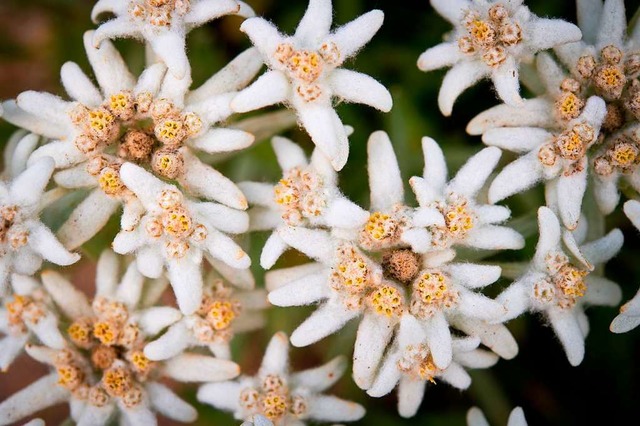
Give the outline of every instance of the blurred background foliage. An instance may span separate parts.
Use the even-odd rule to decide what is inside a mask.
[[[333,390],[334,394],[359,402],[367,408],[367,415],[358,425],[462,425],[467,408],[478,404],[493,425],[505,425],[511,407],[522,405],[530,424],[614,424],[636,418],[640,397],[640,329],[620,336],[610,333],[607,326],[618,311],[612,308],[597,308],[588,310],[591,326],[584,363],[572,369],[551,329],[529,315],[508,323],[520,346],[520,354],[512,361],[500,361],[494,369],[472,372],[473,383],[467,392],[459,392],[444,384],[429,385],[423,404],[415,418],[404,420],[397,415],[395,394],[374,400],[355,387],[347,374]],[[347,22],[375,7],[385,11],[385,22],[379,33],[348,66],[373,76],[391,89],[395,108],[386,115],[360,105],[338,105],[343,122],[354,127],[348,164],[341,174],[341,186],[345,193],[363,206],[368,206],[368,185],[366,175],[366,141],[370,132],[384,128],[392,138],[405,180],[420,173],[423,165],[420,138],[427,134],[442,144],[452,175],[468,157],[483,148],[480,138],[467,136],[464,129],[470,118],[498,102],[487,82],[463,93],[450,119],[442,116],[436,107],[437,94],[444,72],[421,73],[415,65],[421,51],[438,43],[451,26],[434,12],[427,1],[334,0],[336,26]],[[82,32],[94,27],[89,18],[93,0],[0,0],[0,99],[11,98],[26,89],[44,90],[63,95],[58,72],[65,61],[76,61],[85,71],[90,71],[82,45]],[[193,31],[187,39],[196,87],[237,54],[251,45],[238,28],[242,19],[229,16]],[[313,308],[274,308],[269,311],[267,329],[234,339],[234,358],[249,374],[256,371],[268,339],[276,330],[291,332]],[[606,275],[621,284],[625,301],[632,297],[640,284],[640,239],[623,214],[616,212],[606,219],[606,228],[621,227],[627,240],[623,252],[606,266]],[[276,181],[281,176],[270,144],[263,141],[215,166],[235,181],[247,180]],[[486,261],[528,260],[537,240],[534,219],[536,208],[544,202],[541,187],[507,200],[520,227],[527,235],[527,247],[521,252],[502,254]],[[305,349],[291,349],[293,369],[309,368],[342,353],[350,357],[356,326],[351,323],[341,332]],[[306,0],[248,0],[257,13],[276,23],[283,31],[292,32],[306,7]],[[0,378],[0,400],[31,382],[46,370],[25,357]],[[526,2],[537,15],[562,18],[576,22],[574,1],[531,0]],[[115,42],[134,72],[142,71],[144,56],[142,44],[128,39]],[[237,424],[230,416],[199,404],[199,426]],[[76,281],[91,293],[94,270],[89,262],[70,269]],[[88,258],[93,258],[117,230],[115,223],[87,245]],[[60,406],[43,412],[43,418],[55,425],[67,416],[67,407]],[[267,235],[257,234],[244,241],[256,260]],[[309,153],[313,147],[307,135],[298,129],[292,129],[285,134],[304,146]],[[302,255],[290,251],[276,266],[287,266],[306,261]],[[0,121],[0,141],[6,141],[15,128]],[[510,282],[503,280],[488,291],[494,295]],[[61,219],[60,212],[54,212],[49,219],[54,229]],[[629,18],[640,2],[627,0]],[[184,390],[185,397],[195,403],[194,388]],[[257,279],[261,286],[263,272],[254,264]],[[514,158],[508,153],[503,154],[503,165]],[[406,187],[410,203],[412,194]]]

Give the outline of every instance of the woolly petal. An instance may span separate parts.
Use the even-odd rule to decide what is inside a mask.
[[[49,270],[44,270],[41,275],[41,278],[44,286],[47,290],[49,294],[56,303],[57,307],[69,318],[74,319],[93,316],[93,311],[85,295],[80,290],[76,289],[74,285],[57,272]]]
[[[557,197],[559,213],[564,225],[571,230],[577,227],[580,216],[582,206],[582,202],[587,185],[587,169],[586,158],[581,162],[582,169],[569,175],[564,173],[558,178],[557,189],[558,193]]]
[[[73,166],[86,160],[85,155],[80,152],[75,146],[76,145],[65,140],[54,140],[36,149],[29,158],[28,163],[29,165],[45,157],[51,157],[55,162],[55,167],[58,169]]]
[[[204,135],[189,142],[190,145],[199,150],[212,154],[240,150],[248,147],[252,145],[255,139],[253,135],[241,130],[226,128],[216,128],[208,130]]]
[[[400,380],[400,383],[398,389],[398,412],[400,416],[406,418],[413,417],[417,412],[423,399],[426,386],[426,382],[422,380],[416,380],[407,376],[403,376]]]
[[[349,145],[347,135],[343,125],[335,111],[331,105],[322,103],[308,104],[304,104],[300,102],[296,107],[300,122],[311,137],[316,147],[331,159],[331,163],[336,171],[341,170],[346,163],[349,152]]]
[[[208,383],[199,387],[197,394],[197,400],[209,404],[218,409],[235,412],[239,407],[239,399],[240,393],[243,388],[241,383],[234,381],[229,382],[213,383]]]
[[[105,425],[109,423],[109,421],[115,410],[115,406],[112,404],[108,404],[104,406],[100,407],[90,404],[86,404],[86,407],[82,411],[79,418],[77,420],[77,425],[82,426]]]
[[[432,354],[434,364],[441,369],[445,369],[450,365],[453,356],[452,349],[452,338],[448,322],[445,316],[442,312],[437,312],[432,318],[424,323],[424,327],[426,334],[426,342]]]
[[[512,56],[508,56],[506,61],[492,72],[491,78],[499,98],[509,105],[518,106],[522,104],[523,100],[519,93],[519,87],[520,89],[518,66]]]
[[[112,248],[116,253],[121,254],[127,254],[131,253],[135,251],[146,243],[146,238],[140,229],[136,228],[132,231],[120,231],[115,237],[112,243]]]
[[[495,203],[508,197],[516,193],[521,192],[529,188],[542,179],[543,175],[542,166],[537,157],[537,150],[530,153],[519,158],[503,168],[493,181],[489,189],[489,199],[490,203]]]
[[[287,373],[289,362],[289,341],[286,334],[278,331],[271,339],[267,347],[263,356],[258,375],[262,377],[269,374],[283,375]]]
[[[65,340],[58,328],[58,321],[56,316],[52,312],[48,312],[36,323],[32,324],[26,323],[29,328],[43,344],[50,348],[57,349],[63,349],[66,344]]]
[[[555,123],[554,109],[552,103],[545,97],[524,100],[521,105],[515,106],[504,104],[497,105],[479,114],[470,121],[466,129],[467,133],[474,135],[479,135],[484,133],[489,129],[499,127],[547,127]]]
[[[489,129],[482,134],[482,139],[485,144],[518,153],[525,153],[533,150],[553,138],[553,134],[544,129],[533,127],[521,127],[511,128],[508,127],[504,128]]]
[[[582,34],[579,28],[575,25],[559,19],[536,18],[531,20],[528,24],[529,29],[528,38],[528,42],[532,49],[536,51],[549,49],[559,45],[578,41],[582,38]]]
[[[136,254],[136,258],[135,262],[140,273],[145,276],[153,279],[161,277],[164,266],[164,262],[161,250],[157,245],[148,245],[140,248]]]
[[[294,36],[295,40],[299,42],[301,46],[313,46],[318,45],[329,32],[332,21],[332,9],[331,0],[310,0],[304,15],[299,23]]]
[[[373,397],[380,397],[390,393],[402,377],[402,372],[398,369],[397,362],[399,361],[400,355],[396,352],[386,356],[373,384],[367,391],[367,394]]]
[[[453,263],[448,266],[448,271],[452,279],[458,284],[466,287],[472,289],[482,288],[497,281],[500,277],[501,273],[501,269],[499,266],[489,265],[479,265],[467,263]]]
[[[0,103],[0,107],[2,110],[1,115],[3,119],[17,126],[28,130],[33,133],[53,139],[64,139],[68,134],[67,122],[52,122],[41,118],[37,115],[28,112],[18,107],[16,101],[9,100],[4,102]]]
[[[614,229],[602,238],[580,246],[580,250],[584,256],[591,264],[595,265],[605,263],[615,256],[619,252],[623,245],[624,239],[622,232],[618,229]]]
[[[39,222],[32,222],[29,227],[29,232],[28,243],[31,248],[44,259],[61,266],[65,266],[70,265],[76,262],[80,259],[80,255],[76,253],[72,253],[66,250],[64,246],[60,243],[49,229]]]
[[[285,102],[288,98],[291,89],[290,84],[287,78],[282,72],[273,70],[265,73],[252,84],[237,94],[233,99],[231,103],[232,110],[236,112],[246,112],[272,105]],[[245,24],[250,21],[248,19]]]
[[[141,167],[129,162],[125,162],[120,169],[120,177],[123,182],[138,198],[147,209],[152,211],[157,208],[157,196],[164,190],[174,188],[174,187],[165,183],[158,179]]]
[[[69,398],[68,392],[65,388],[57,385],[57,374],[50,374],[40,379],[7,398],[0,405],[0,421],[4,424],[8,424],[16,422],[38,411],[63,402]]]
[[[265,286],[268,291],[272,291],[285,285],[292,281],[302,278],[310,274],[314,274],[326,269],[327,269],[324,265],[314,262],[304,264],[287,268],[277,269],[279,270],[270,271],[265,274]]]
[[[587,284],[587,290],[584,297],[585,302],[593,305],[604,306],[617,306],[622,299],[622,293],[620,287],[614,282],[602,277],[591,274],[586,278]]]
[[[185,382],[212,382],[232,379],[238,376],[240,372],[239,366],[233,362],[203,355],[188,353],[183,353],[165,362],[163,370],[164,374],[178,381]]]
[[[357,403],[340,399],[334,396],[324,395],[317,395],[309,400],[308,412],[305,414],[310,419],[325,422],[344,422],[360,420],[365,414],[365,409]]]
[[[83,163],[74,167],[59,171],[54,176],[54,181],[59,185],[66,188],[79,188],[92,187],[96,186],[96,178],[86,171],[86,164]]]
[[[147,391],[151,404],[156,411],[168,418],[182,422],[189,423],[195,421],[198,413],[194,408],[183,400],[170,389],[159,383],[150,382],[145,387]]]
[[[471,383],[471,378],[467,372],[458,364],[454,362],[440,375],[441,379],[452,386],[458,389],[463,390],[467,389]]]
[[[260,52],[264,58],[271,58],[277,49],[277,46],[285,41],[284,36],[280,34],[275,26],[262,18],[249,18],[244,21],[240,27],[240,30],[248,35],[252,43]]]
[[[380,10],[372,10],[360,16],[354,20],[340,27],[333,32],[326,41],[335,43],[340,51],[341,62],[354,55],[365,45],[366,45],[377,32],[382,25],[384,18],[384,13]]]
[[[580,364],[584,358],[585,348],[584,336],[577,319],[571,312],[567,312],[556,309],[552,309],[547,312],[550,322],[554,330],[564,349],[570,364],[575,367]]]
[[[591,44],[595,43],[599,26],[600,18],[602,14],[603,4],[602,0],[582,0],[576,3],[577,11],[577,19],[578,25],[582,32],[583,36],[583,40]]]
[[[353,378],[356,384],[362,389],[369,389],[373,383],[378,365],[382,359],[384,352],[392,337],[394,329],[392,321],[388,318],[381,315],[371,313],[364,315],[362,320],[359,325],[354,348],[353,363]]]
[[[422,71],[430,71],[451,66],[462,60],[464,57],[456,43],[445,42],[428,49],[419,56],[417,64],[418,68]]]
[[[346,323],[360,314],[360,312],[355,310],[348,310],[339,302],[332,303],[330,302],[321,306],[308,318],[294,330],[291,336],[291,342],[294,346],[299,347],[307,346],[318,341],[342,328]]]
[[[594,185],[593,192],[600,210],[605,216],[613,212],[617,206],[620,200],[620,193],[618,189],[618,175],[615,173],[610,176],[604,177],[598,176],[594,176],[593,183]]]
[[[387,134],[382,131],[376,131],[370,136],[367,147],[368,155],[368,166],[369,184],[371,196],[371,210],[385,212],[389,211],[397,204],[403,203],[404,199],[404,194],[403,183],[397,159],[390,140]]]
[[[89,78],[75,62],[66,62],[61,69],[61,80],[66,92],[68,93],[71,98],[90,108],[96,108],[102,103],[103,99],[102,95]]]
[[[30,336],[26,334],[22,336],[6,336],[0,339],[0,372],[6,372],[11,364],[22,352]],[[0,405],[0,413],[1,409],[2,405]]]
[[[328,278],[326,272],[306,276],[302,279],[296,280],[269,293],[269,300],[273,305],[286,307],[287,306],[299,306],[311,304],[328,297],[332,293],[327,283]]]
[[[443,80],[438,96],[438,103],[441,113],[445,116],[451,116],[453,105],[461,93],[487,75],[488,72],[485,66],[477,61],[466,61],[457,64],[448,71]]]
[[[390,92],[380,83],[371,77],[365,74],[349,70],[337,68],[331,73],[329,79],[329,83],[333,91],[334,95],[347,102],[363,104],[368,105],[384,112],[390,112],[393,103]]]
[[[68,113],[73,107],[75,103],[68,102],[57,96],[45,92],[29,91],[25,91],[18,95],[16,101],[18,106],[25,111],[30,113],[48,122],[59,123],[66,125],[71,123]]]
[[[640,229],[640,202],[633,200],[629,200],[623,205],[624,212],[629,219],[636,228],[636,229]]]
[[[508,227],[488,225],[475,228],[470,231],[462,244],[475,248],[491,250],[498,250],[511,249],[518,250],[523,248],[525,243],[524,238],[516,231]]]
[[[123,35],[121,31],[125,29],[126,24],[121,19],[114,19],[99,26],[96,31],[86,31],[83,37],[84,44],[87,55],[97,81],[104,95],[110,95],[125,90],[132,90],[135,86],[136,79],[131,73],[124,60],[116,48],[107,38],[114,38]]]
[[[469,159],[447,186],[448,190],[455,193],[464,195],[472,199],[482,187],[500,159],[501,152],[498,148],[492,147],[484,149]]]
[[[480,409],[476,407],[472,407],[472,408],[468,410],[466,417],[467,425],[470,426],[490,426],[486,418]]]
[[[217,18],[226,15],[238,13],[240,10],[240,6],[236,0],[218,0],[213,2],[209,1],[204,1],[191,4],[189,11],[184,17],[184,21],[187,26],[193,27],[197,27]]]
[[[144,353],[146,357],[153,361],[158,361],[172,358],[180,354],[191,345],[193,340],[192,333],[187,327],[184,321],[180,321],[170,326],[166,333],[165,333],[157,339],[147,344],[144,349]]]
[[[9,194],[12,203],[22,206],[34,206],[38,204],[47,185],[51,177],[55,164],[51,158],[42,158],[32,164],[12,181],[9,187]]]
[[[185,39],[184,35],[169,31],[157,32],[154,36],[147,39],[152,49],[167,66],[171,74],[177,79],[181,79],[186,78],[190,72],[190,67],[186,52]]]
[[[338,356],[333,359],[322,366],[292,374],[291,379],[293,383],[295,383],[294,387],[303,387],[315,392],[323,392],[335,384],[343,375],[347,367],[347,359],[343,356]]]
[[[251,260],[247,254],[241,249],[239,245],[226,235],[219,232],[214,229],[210,229],[207,237],[205,240],[206,250],[212,257],[221,261],[233,268],[238,269],[248,269],[251,263]]]
[[[468,9],[471,5],[471,1],[467,0],[431,0],[431,4],[434,9],[443,17],[451,23],[455,25],[459,23],[464,11]]]
[[[623,0],[605,0],[601,13],[601,17],[598,23],[597,42],[597,46],[601,48],[608,45],[621,46],[625,39],[627,26],[624,2]]]
[[[277,230],[278,234],[287,244],[303,253],[309,257],[320,261],[329,265],[333,260],[334,254],[334,242],[332,237],[327,231],[316,229],[309,229],[296,227],[282,228]]]
[[[369,213],[356,204],[345,198],[341,197],[331,201],[325,213],[324,212],[326,222],[330,227],[350,229],[359,228],[365,224],[369,217]]]
[[[176,296],[177,302],[180,309],[184,314],[189,315],[195,312],[200,306],[202,298],[202,291],[203,283],[201,267],[200,263],[196,263],[186,255],[183,259],[171,259],[167,261],[167,274],[172,287]]]

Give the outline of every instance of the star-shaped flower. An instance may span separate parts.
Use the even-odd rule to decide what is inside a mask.
[[[316,145],[330,160],[336,170],[342,169],[347,160],[349,149],[347,133],[332,104],[334,98],[346,101],[366,104],[386,112],[391,109],[392,99],[386,88],[369,76],[341,68],[344,61],[353,56],[369,41],[382,25],[383,13],[375,9],[330,33],[332,14],[331,0],[310,0],[308,8],[293,36],[286,36],[280,33],[276,27],[263,18],[252,18],[245,21],[241,27],[262,54],[265,62],[270,69],[249,87],[239,93],[232,103],[232,108],[238,112],[245,112],[279,103],[284,103],[296,110],[300,122],[309,134]]]
[[[79,260],[80,255],[67,251],[48,228],[39,219],[40,213],[47,203],[47,197],[45,191],[54,169],[54,161],[50,158],[41,158],[9,182],[0,180],[0,294],[4,294],[7,289],[8,278],[12,272],[29,276],[34,274],[41,267],[43,259],[56,264],[64,266],[72,264]]]
[[[233,381],[206,384],[200,387],[197,396],[198,400],[223,410],[232,412],[236,419],[243,420],[255,419],[255,415],[263,415],[277,426],[292,424],[305,425],[306,421],[317,422],[347,422],[360,420],[365,414],[364,408],[358,404],[332,396],[322,394],[340,379],[347,367],[344,357],[338,357],[319,367],[294,373],[289,372],[289,346],[287,336],[281,332],[274,335],[267,348],[256,376],[243,376]]]
[[[505,320],[516,317],[526,311],[542,312],[551,324],[566,353],[570,364],[575,366],[581,363],[585,350],[584,340],[588,332],[589,324],[584,311],[585,305],[616,306],[621,300],[621,291],[618,285],[603,277],[592,272],[595,267],[606,262],[618,253],[623,243],[622,233],[616,229],[603,237],[585,244],[581,244],[582,235],[577,238],[569,231],[562,231],[556,215],[547,207],[542,207],[538,210],[539,238],[534,258],[525,273],[520,277],[495,300],[502,302],[507,310]],[[564,240],[566,249],[561,246]]]
[[[85,33],[85,48],[99,87],[95,86],[75,63],[66,63],[61,70],[62,82],[72,100],[68,101],[47,93],[23,92],[16,100],[4,102],[6,120],[52,140],[34,151],[29,161],[49,155],[56,161],[56,168],[64,170],[55,174],[57,184],[71,189],[90,188],[91,192],[72,213],[58,234],[67,248],[76,248],[94,236],[121,205],[125,205],[120,227],[127,231],[133,227],[142,207],[120,178],[119,171],[124,162],[138,163],[163,179],[176,180],[189,194],[223,203],[231,207],[243,209],[247,207],[246,199],[234,183],[197,157],[197,151],[214,154],[242,149],[254,143],[253,135],[237,129],[213,127],[231,114],[229,103],[238,89],[245,86],[259,70],[261,62],[256,49],[248,49],[197,89],[189,91],[190,79],[176,80],[161,63],[147,68],[136,80],[111,42],[106,40],[98,49],[91,44],[92,32]]]
[[[356,228],[362,226],[368,217],[367,212],[346,198],[337,187],[337,175],[322,153],[316,150],[309,161],[301,148],[290,140],[280,137],[274,137],[271,142],[279,164],[283,172],[283,178],[276,184],[253,182],[242,182],[237,184],[253,206],[249,211],[250,219],[250,231],[273,230],[263,249],[261,257],[261,266],[268,270],[289,246],[279,235],[279,230],[293,226],[313,228]]]
[[[523,4],[523,0],[508,1],[496,0],[492,1],[478,0],[431,0],[432,5],[438,13],[454,25],[454,29],[445,42],[427,50],[418,58],[418,66],[423,72],[451,66],[443,81],[438,98],[438,103],[442,113],[447,116],[451,115],[454,102],[462,92],[484,77],[490,77],[499,97],[508,104],[517,105],[523,103],[519,91],[519,70],[521,61],[530,61],[536,52],[579,40],[581,36],[580,30],[574,25],[558,19],[538,18]]]
[[[248,224],[248,216],[245,212],[212,202],[202,202],[194,201],[186,197],[174,186],[161,181],[140,167],[126,162],[121,168],[120,173],[123,182],[139,199],[145,209],[144,213],[131,231],[121,231],[115,238],[112,245],[115,251],[121,254],[136,253],[136,263],[141,273],[149,278],[158,278],[166,267],[168,276],[176,296],[181,311],[187,315],[194,313],[201,305],[203,293],[202,260],[205,253],[209,256],[237,269],[247,269],[251,263],[249,257],[226,233],[236,234],[246,231]]]
[[[168,67],[170,71],[176,78],[181,79],[190,74],[190,66],[186,53],[185,39],[188,32],[210,21],[225,15],[234,14],[244,17],[255,16],[253,11],[245,2],[234,0],[99,0],[95,5],[92,11],[92,20],[97,23],[99,16],[105,13],[114,14],[115,18],[101,24],[96,31],[92,41],[95,47],[99,47],[103,40],[122,37],[130,37],[142,39],[148,43],[153,51]]]

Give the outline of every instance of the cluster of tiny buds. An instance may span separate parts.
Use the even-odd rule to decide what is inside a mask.
[[[7,323],[10,330],[17,335],[22,334],[27,332],[27,324],[33,325],[37,325],[47,312],[46,295],[42,289],[38,289],[28,295],[21,295],[15,294],[6,300],[4,304],[7,314]]]
[[[342,296],[344,305],[350,309],[360,309],[363,303],[363,299],[368,291],[379,283],[379,277],[372,271],[370,263],[360,251],[350,244],[344,244],[337,248],[336,253],[336,263],[331,269],[331,273],[330,284],[333,290],[337,292]]]
[[[546,304],[554,304],[563,309],[570,309],[576,304],[577,300],[585,294],[587,288],[584,279],[588,272],[577,268],[570,263],[566,255],[560,252],[554,252],[547,255],[545,260],[547,268],[547,278],[540,280],[534,284],[533,293],[534,297],[541,303]]]
[[[242,306],[240,302],[232,298],[232,291],[229,287],[225,286],[222,280],[215,280],[212,286],[205,290],[200,308],[190,319],[189,325],[197,339],[201,342],[207,344],[218,342],[229,342],[233,336],[232,326],[233,322],[240,314],[242,310]]]
[[[422,272],[414,282],[412,286],[412,292],[410,306],[411,313],[417,317],[425,319],[433,316],[436,312],[453,307],[457,303],[459,295],[458,292],[450,288],[449,277],[439,270],[428,270]]]
[[[432,244],[438,247],[444,247],[448,246],[450,242],[464,239],[470,230],[474,227],[476,220],[474,213],[469,207],[468,200],[464,197],[454,193],[448,195],[448,202],[435,202],[435,208],[439,210],[443,217],[445,222],[444,228],[436,226],[431,226],[430,229],[432,236]]]
[[[202,224],[195,223],[190,213],[183,203],[183,196],[177,189],[166,189],[161,192],[157,199],[158,204],[160,211],[152,214],[145,223],[145,229],[148,235],[154,239],[158,239],[164,236],[166,238],[165,247],[166,254],[172,258],[181,258],[185,256],[190,247],[189,241],[199,243],[205,240],[208,234],[207,228]]]
[[[621,49],[613,45],[608,45],[601,49],[600,54],[600,62],[592,55],[585,55],[579,58],[576,67],[576,71],[581,78],[586,81],[590,81],[598,94],[608,101],[612,101],[620,99],[626,84],[631,79],[636,78],[640,70],[640,53],[629,54],[624,62],[623,59],[624,54]]]
[[[593,162],[595,172],[601,176],[607,176],[617,170],[623,173],[629,173],[633,172],[640,162],[640,135],[638,130],[627,134],[621,134],[610,140],[601,155],[595,158]]]
[[[397,366],[400,371],[408,375],[416,380],[435,382],[435,377],[442,371],[435,366],[431,353],[425,344],[421,344],[419,345],[409,345],[404,348],[401,358],[397,361]]]
[[[578,81],[572,78],[566,78],[561,82],[560,89],[561,91],[559,96],[555,102],[555,112],[562,122],[568,122],[578,117],[582,112],[585,105],[585,101],[581,95],[581,91],[582,87]]]
[[[518,22],[512,20],[509,12],[505,6],[499,3],[490,7],[486,17],[482,17],[477,10],[468,10],[462,18],[462,24],[466,30],[466,34],[458,38],[458,49],[465,54],[479,54],[484,62],[491,67],[497,67],[507,59],[507,48],[519,44],[522,40],[522,30]]]
[[[190,8],[190,0],[135,0],[130,2],[129,9],[129,13],[134,19],[145,20],[152,25],[159,27],[170,27],[172,19],[174,13],[180,16],[186,15]]]
[[[371,214],[360,233],[359,242],[362,247],[368,250],[378,250],[395,246],[400,240],[402,234],[403,226],[406,222],[403,205],[394,206],[393,211],[389,213],[375,212]]]
[[[280,207],[282,211],[281,215],[283,220],[289,225],[294,226],[300,225],[304,219],[311,219],[320,216],[326,206],[326,201],[325,188],[322,177],[310,168],[294,167],[285,173],[283,177],[274,188],[274,200]]]
[[[322,94],[322,89],[316,82],[321,76],[325,66],[334,67],[338,65],[341,58],[341,54],[336,44],[332,42],[324,42],[317,51],[305,50],[296,50],[295,47],[288,43],[283,43],[277,46],[275,54],[275,59],[284,67],[291,81],[296,82],[296,90],[299,96],[307,102],[312,102],[319,98]]]
[[[101,155],[97,155],[88,160],[86,164],[86,171],[97,178],[98,184],[102,191],[107,195],[116,197],[125,195],[130,193],[120,178],[120,168],[123,163],[123,161],[117,158],[102,154]]]
[[[546,166],[554,166],[559,159],[564,160],[565,170],[565,174],[569,175],[579,171],[580,166],[579,161],[584,157],[588,150],[596,140],[596,133],[592,126],[586,123],[579,123],[568,129],[556,136],[549,142],[541,146],[538,152],[538,158],[541,163]]]
[[[261,379],[260,387],[249,387],[242,390],[240,394],[239,401],[240,406],[249,414],[262,414],[273,422],[277,422],[289,415],[295,418],[299,418],[307,412],[308,406],[304,397],[291,394],[285,381],[281,376],[270,374]]]
[[[17,206],[13,205],[2,205],[0,208],[0,256],[6,255],[7,249],[12,250],[17,250],[27,244],[29,235],[29,231],[20,225],[19,214],[19,210]]]

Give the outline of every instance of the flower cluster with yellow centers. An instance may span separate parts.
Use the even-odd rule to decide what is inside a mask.
[[[242,312],[242,306],[240,302],[232,298],[232,290],[224,285],[222,280],[216,279],[211,287],[207,287],[203,296],[202,303],[199,309],[193,317],[190,325],[196,338],[203,343],[229,342],[233,336],[232,325],[234,321]]]
[[[623,133],[607,141],[601,154],[594,159],[594,169],[597,174],[601,176],[607,176],[612,174],[616,170],[625,173],[631,173],[640,162],[640,131],[637,129],[629,133]]]
[[[7,312],[7,324],[12,333],[19,334],[26,333],[28,328],[26,324],[36,325],[45,315],[47,310],[46,301],[46,295],[40,288],[27,295],[21,295],[15,294],[6,300],[4,304]]]
[[[584,123],[579,123],[553,138],[553,140],[541,146],[538,152],[538,158],[541,163],[546,166],[554,166],[558,160],[563,160],[564,169],[566,176],[579,171],[579,162],[586,154],[588,150],[597,140],[596,133],[591,125]]]
[[[534,288],[534,296],[541,302],[547,304],[554,304],[563,309],[570,309],[575,305],[579,298],[583,297],[587,289],[587,286],[584,279],[589,273],[572,265],[566,255],[560,252],[548,254],[545,260],[549,278],[541,280],[535,283]]]
[[[466,34],[458,38],[458,49],[465,54],[480,56],[485,64],[491,67],[499,67],[507,58],[507,48],[519,44],[522,40],[522,30],[518,22],[512,19],[508,10],[501,4],[496,4],[489,8],[487,16],[483,17],[477,10],[469,10],[463,18],[462,23],[466,30]]]
[[[295,90],[305,102],[312,102],[319,98],[322,94],[322,89],[316,82],[322,74],[325,67],[334,67],[339,63],[341,56],[340,52],[336,44],[332,42],[324,42],[317,51],[303,50],[296,50],[290,43],[283,43],[278,45],[276,49],[275,56],[276,60],[284,67],[288,77],[295,85]]]
[[[145,381],[156,365],[143,354],[143,339],[137,324],[131,321],[127,307],[122,303],[97,296],[92,305],[94,316],[78,318],[67,327],[67,333],[76,348],[59,351],[55,364],[58,374],[58,383],[69,390],[77,397],[89,400],[94,406],[105,406],[111,398],[120,398],[127,407],[134,407],[142,401],[142,387],[140,383]],[[97,383],[92,380],[94,376],[100,377]]]
[[[375,250],[387,247],[392,247],[399,242],[402,232],[402,227],[405,223],[405,219],[403,215],[400,206],[390,213],[375,212],[371,214],[360,233],[359,243],[364,248],[368,250]]]
[[[282,211],[281,215],[283,220],[289,225],[294,226],[300,225],[304,219],[308,219],[320,216],[326,206],[326,201],[325,188],[322,177],[320,176],[309,167],[305,168],[295,167],[288,171],[274,188],[274,200],[280,206]]]
[[[400,371],[417,380],[435,382],[435,377],[443,371],[438,369],[434,363],[431,353],[426,344],[420,344],[418,345],[409,345],[404,348],[401,358],[397,361],[397,366]]]
[[[194,222],[189,211],[183,204],[183,197],[181,193],[173,189],[162,190],[157,200],[161,211],[152,215],[146,223],[145,228],[148,235],[152,238],[157,239],[163,237],[166,239],[164,248],[168,256],[172,258],[181,258],[185,256],[190,247],[189,241],[200,242],[204,240],[207,236],[207,228],[202,224],[198,224]]]
[[[109,196],[123,196],[130,193],[120,178],[120,168],[123,162],[117,158],[102,154],[92,157],[86,164],[86,171],[97,179],[99,186],[104,193]]]
[[[444,227],[432,226],[430,228],[432,235],[434,245],[438,247],[446,247],[453,241],[464,239],[468,233],[473,228],[476,221],[474,213],[469,207],[469,203],[465,197],[455,194],[449,194],[447,202],[440,202],[436,203],[436,207],[443,216],[445,223]]]
[[[367,292],[372,288],[376,288],[379,281],[371,269],[370,263],[360,251],[352,245],[345,244],[336,249],[336,263],[331,269],[331,273],[330,284],[332,288],[344,297],[344,302],[346,308],[353,309],[360,309]]]
[[[432,317],[436,312],[453,307],[457,303],[458,297],[458,292],[450,288],[449,278],[442,272],[438,270],[428,270],[422,272],[415,280],[412,285],[412,290],[410,306],[410,312],[418,318],[425,319]]]
[[[170,27],[174,15],[183,16],[190,10],[190,0],[131,0],[129,7],[129,13],[134,19],[143,20],[156,27]]]
[[[582,93],[582,87],[578,81],[572,78],[566,78],[561,82],[560,89],[560,94],[555,101],[555,111],[556,115],[562,123],[566,123],[578,117],[583,111],[585,104],[585,99]]]
[[[240,393],[239,405],[250,414],[262,414],[270,420],[275,423],[289,415],[295,418],[299,418],[307,412],[307,403],[304,397],[291,394],[286,383],[282,377],[270,373],[263,378],[260,387],[250,387],[243,389]]]
[[[29,231],[20,225],[18,218],[20,212],[18,207],[14,205],[2,205],[0,208],[0,255],[4,255],[6,253],[6,249],[17,250],[27,244],[29,235]]]

